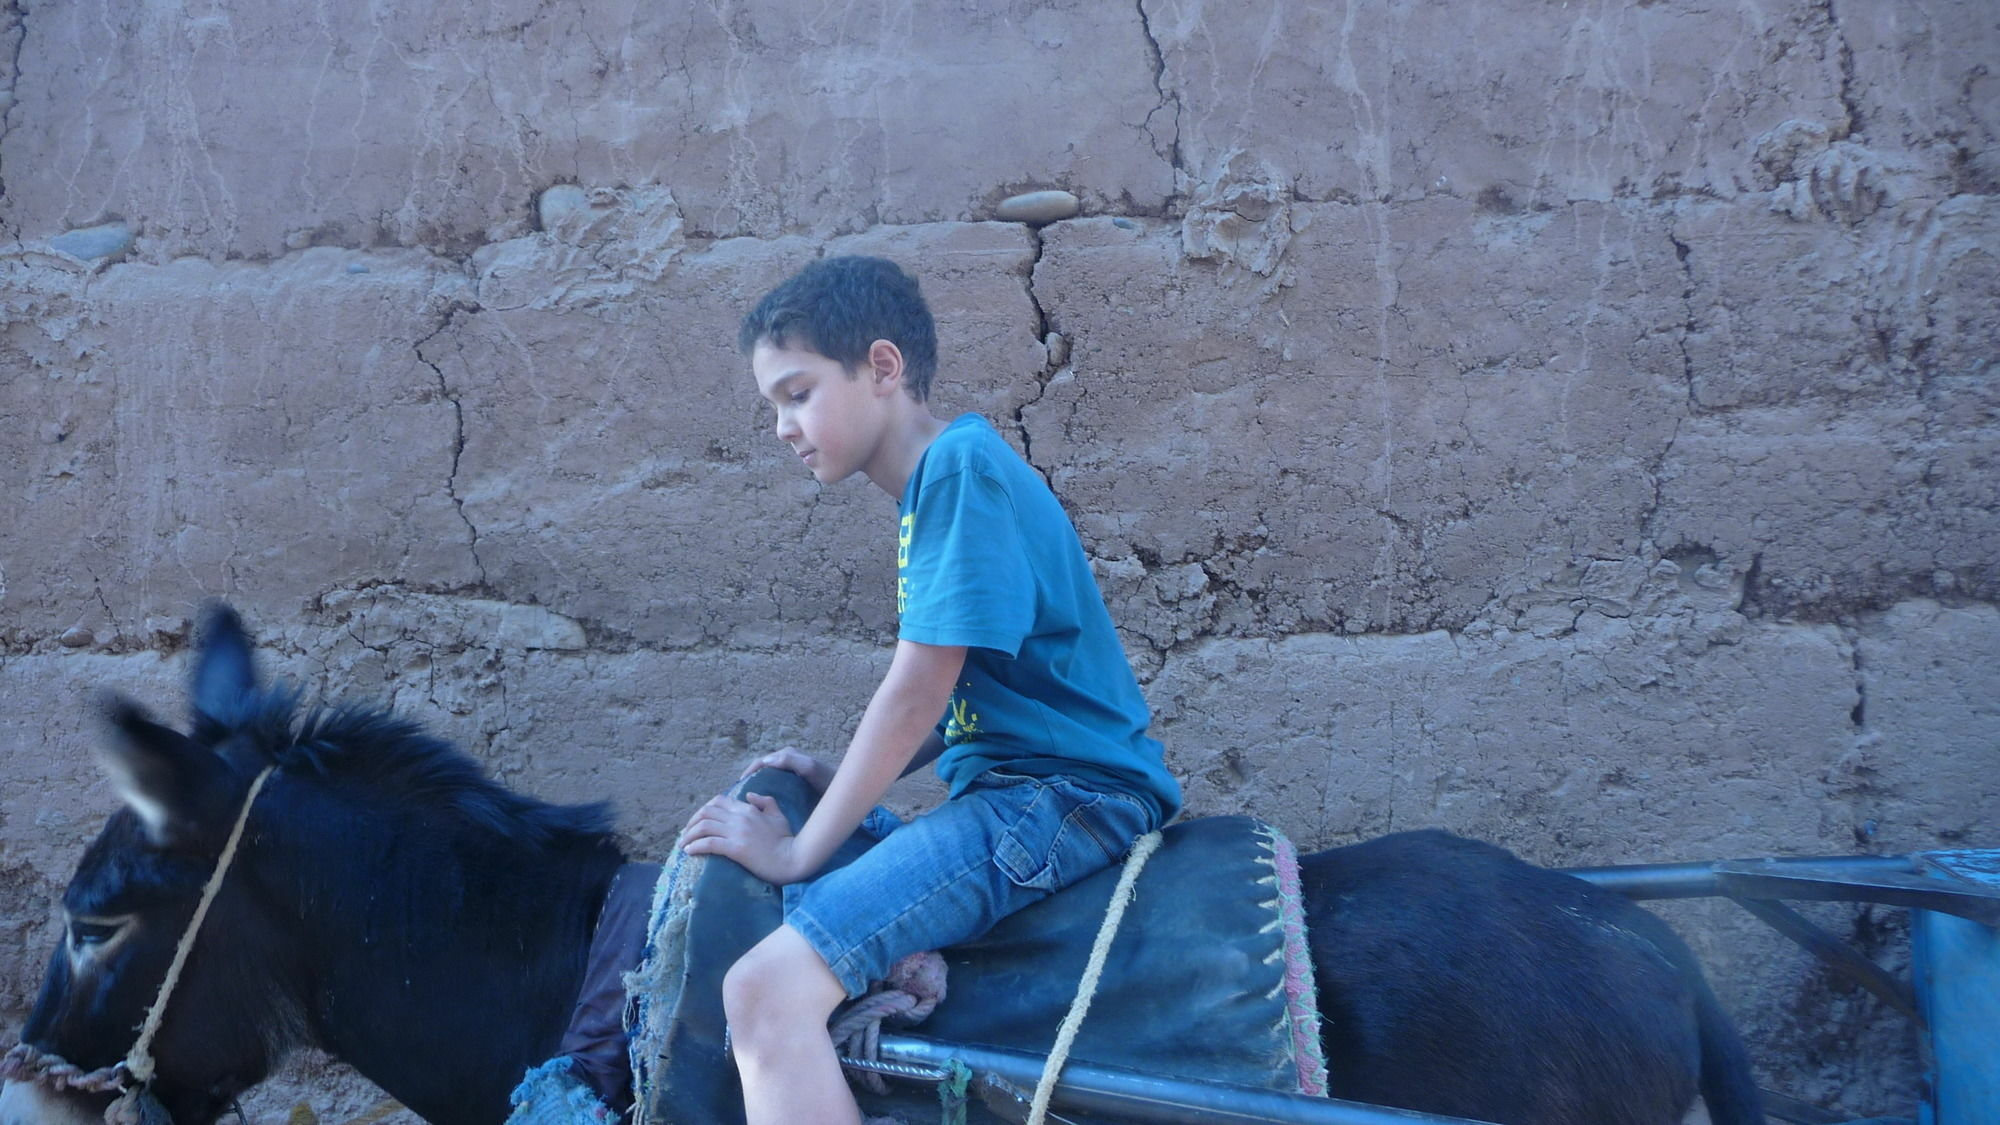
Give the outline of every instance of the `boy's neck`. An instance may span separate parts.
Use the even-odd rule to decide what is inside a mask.
[[[885,434],[875,456],[863,470],[869,479],[896,500],[900,500],[907,483],[926,449],[949,424],[933,415],[925,404],[910,401],[908,411],[900,412]]]

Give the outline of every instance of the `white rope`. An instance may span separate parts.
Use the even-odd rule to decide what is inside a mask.
[[[1034,1093],[1026,1125],[1043,1125],[1057,1079],[1097,990],[1109,950],[1132,898],[1137,877],[1162,840],[1161,832],[1153,831],[1138,839],[1126,860],[1096,937],[1076,994],[1062,1022]]]
[[[235,856],[253,805],[263,786],[274,770],[274,766],[265,769],[254,779],[213,872],[204,888],[188,927],[183,935],[159,992],[141,1027],[139,1036],[123,1063],[124,1069],[141,1088],[151,1081],[155,1065],[150,1050],[152,1041],[159,1029],[168,1003],[210,907]]]

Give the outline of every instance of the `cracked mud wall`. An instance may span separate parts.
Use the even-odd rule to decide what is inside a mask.
[[[1982,1],[1598,4],[999,4],[980,7],[481,3],[417,8],[13,1],[0,10],[0,455],[11,468],[0,566],[0,932],[0,1024],[18,1026],[48,944],[56,892],[110,804],[90,761],[89,692],[115,686],[171,712],[194,606],[217,595],[241,606],[283,672],[328,695],[386,698],[460,740],[513,785],[562,801],[617,795],[635,849],[660,850],[672,824],[759,748],[842,743],[893,634],[891,505],[862,484],[816,487],[772,439],[731,342],[746,304],[817,253],[882,252],[918,273],[941,321],[940,409],[984,411],[1049,479],[1076,519],[1196,812],[1255,811],[1313,847],[1426,824],[1487,837],[1549,864],[1993,846],[2000,813],[2000,77],[2000,17]],[[1859,1112],[1903,1111],[1914,1098],[1913,1049],[1896,1019],[1718,905],[1670,911],[1709,963],[1770,1084]],[[1896,960],[1903,924],[1893,911],[1824,908],[1820,920]],[[1043,225],[996,221],[1002,199],[1048,188],[1072,193],[1077,214]],[[313,1077],[310,1094],[330,1118],[362,1095]]]

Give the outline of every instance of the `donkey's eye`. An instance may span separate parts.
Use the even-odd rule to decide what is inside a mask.
[[[77,919],[70,922],[70,935],[72,943],[79,948],[87,948],[101,945],[111,940],[122,930],[125,924],[123,920],[106,921]]]

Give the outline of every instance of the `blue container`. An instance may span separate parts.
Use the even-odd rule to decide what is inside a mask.
[[[1930,1077],[1930,1091],[1920,1111],[1920,1125],[1993,1125],[2000,1122],[2000,931],[1974,921],[1933,911],[1917,910],[1913,912],[1912,943],[1915,981],[1921,1007],[1929,1026],[1935,1068]],[[2000,850],[1928,852],[1922,858],[1937,877],[1973,881],[2000,891]]]

